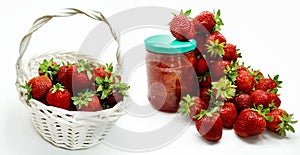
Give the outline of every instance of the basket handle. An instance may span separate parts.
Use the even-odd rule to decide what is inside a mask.
[[[116,55],[117,62],[116,67],[117,72],[120,68],[119,63],[120,65],[120,52],[119,48],[120,48],[119,38],[118,36],[102,13],[97,11],[91,10],[93,11],[84,11],[77,9],[71,8],[67,8],[60,11],[60,12],[56,14],[43,16],[34,21],[34,22],[31,28],[26,35],[22,38],[19,49],[19,57],[17,60],[16,66],[17,74],[20,74],[22,67],[22,60],[24,53],[25,53],[31,38],[32,34],[44,25],[53,18],[56,17],[69,17],[78,14],[82,14],[87,16],[95,20],[103,22],[107,24],[114,39],[117,43],[118,45]]]

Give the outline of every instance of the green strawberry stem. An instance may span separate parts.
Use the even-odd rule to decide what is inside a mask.
[[[71,99],[73,100],[73,103],[76,107],[77,105],[80,110],[84,104],[85,107],[86,106],[87,106],[90,104],[88,103],[92,101],[92,97],[96,94],[95,93],[94,91],[90,91],[87,89],[83,91],[78,93],[77,96],[73,96]]]
[[[277,129],[275,130],[278,131],[281,136],[284,137],[286,136],[286,131],[292,131],[290,132],[295,133],[295,130],[291,124],[295,124],[298,122],[294,120],[293,119],[293,114],[287,115],[286,111],[285,113],[284,111],[283,116],[278,116],[279,120],[280,118],[281,123],[279,124]]]
[[[77,69],[77,71],[78,73],[83,72],[85,71],[87,74],[89,80],[91,80],[93,76],[92,72],[93,68],[91,67],[91,63],[82,59],[79,59],[77,65],[76,63]]]
[[[186,115],[190,114],[190,109],[189,109],[194,103],[195,98],[190,96],[188,93],[184,98],[183,96],[183,101],[182,99],[179,103],[180,108],[179,108],[178,112],[181,113],[182,117],[184,115]]]
[[[59,83],[58,83],[54,85],[53,86],[50,90],[52,94],[56,93],[57,90],[59,90],[63,92],[65,89],[63,88],[66,88]]]
[[[32,87],[32,83],[29,87],[27,80],[25,83],[25,85],[21,85],[21,88],[23,88],[27,90],[27,100],[32,99],[32,93],[31,95]]]
[[[212,88],[213,92],[215,89],[217,92],[215,95],[216,99],[220,97],[225,100],[229,99],[235,96],[236,90],[236,86],[232,84],[233,83],[226,78],[227,77],[223,77],[217,82],[212,82]],[[211,93],[213,94],[215,93]]]
[[[230,65],[228,67],[227,65],[225,70],[226,71],[224,71],[228,79],[234,84],[235,84],[236,79],[238,75],[237,70],[238,70],[239,62],[237,61],[231,61]]]
[[[266,121],[271,122],[273,121],[273,117],[269,116],[266,115],[270,113],[270,108],[266,108],[264,109],[262,104],[261,104],[256,107],[254,103],[253,107],[254,105],[254,108],[249,109],[258,113],[258,114],[265,118]]]
[[[213,29],[213,32],[220,31],[221,30],[221,26],[224,25],[224,24],[221,18],[220,19],[221,13],[220,9],[219,8],[217,12],[216,13],[214,9],[213,13],[214,15],[213,19],[215,20],[216,24]]]
[[[42,74],[46,75],[47,76],[52,80],[53,80],[53,76],[55,76],[59,73],[58,72],[60,65],[56,64],[52,64],[54,63],[54,59],[52,57],[49,61],[45,59],[44,58],[43,63],[40,64],[39,69],[39,73]]]
[[[213,57],[217,56],[222,57],[225,53],[224,49],[225,43],[225,42],[220,43],[218,39],[217,39],[213,42],[214,41],[209,41],[209,44],[205,44],[205,45],[207,48],[207,53],[210,53],[210,56]]]

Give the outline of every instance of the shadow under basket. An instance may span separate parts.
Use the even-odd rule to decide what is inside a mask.
[[[33,27],[29,32],[22,40],[20,48],[20,56],[16,65],[17,77],[16,84],[16,88],[19,93],[19,100],[27,106],[31,114],[32,122],[35,128],[42,137],[49,142],[58,147],[64,148],[69,150],[84,149],[88,148],[100,143],[115,124],[120,117],[126,113],[122,109],[125,99],[117,104],[112,108],[94,112],[70,111],[51,106],[46,105],[34,99],[27,100],[27,90],[21,87],[23,85],[33,77],[38,75],[37,70],[38,72],[39,64],[45,59],[50,60],[52,57],[57,63],[68,62],[72,63],[77,62],[78,59],[82,59],[102,65],[99,61],[86,55],[80,54],[77,52],[60,52],[62,51],[47,52],[29,59],[27,64],[23,64],[22,59],[32,34],[34,32],[45,24],[53,17],[66,17],[78,14],[82,14],[99,21],[104,21],[109,26],[114,38],[118,42],[117,38],[107,21],[101,13],[94,11],[86,12],[76,9],[67,9],[58,14],[49,16],[44,16],[35,21]],[[119,63],[119,52],[117,49],[117,60]]]

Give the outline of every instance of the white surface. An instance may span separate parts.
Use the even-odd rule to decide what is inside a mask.
[[[1,122],[0,133],[0,154],[20,154],[24,155],[47,154],[126,154],[133,154],[135,153],[118,150],[107,145],[101,144],[87,150],[75,151],[70,151],[57,148],[42,139],[33,128],[31,124],[28,111],[18,100],[15,88],[15,63],[18,56],[18,49],[20,40],[30,27],[33,21],[38,17],[68,7],[100,10],[108,17],[123,10],[140,6],[161,6],[181,10],[193,9],[192,16],[203,10],[221,9],[222,17],[225,25],[221,31],[230,43],[236,44],[243,54],[243,61],[255,68],[261,69],[264,73],[272,75],[280,74],[280,79],[284,81],[280,91],[282,102],[282,108],[295,115],[295,119],[300,119],[299,111],[298,88],[299,52],[297,47],[300,34],[297,28],[299,24],[298,1],[277,2],[271,1],[222,1],[174,1],[170,2],[157,0],[133,1],[126,0],[118,1],[114,0],[106,1],[99,0],[95,1],[66,0],[36,1],[32,0],[22,1],[11,0],[1,4],[1,49],[2,57],[1,64],[2,68],[1,79],[0,118]],[[296,132],[283,139],[278,139],[268,132],[256,138],[242,139],[236,136],[232,130],[224,130],[222,140],[215,144],[204,141],[197,133],[193,125],[170,144],[159,149],[142,153],[151,155],[158,154],[218,153],[250,154],[254,152],[278,154],[288,153],[295,154],[300,152],[300,122],[295,126]],[[33,36],[32,47],[29,49],[41,51],[52,49],[77,49],[88,31],[81,31],[85,28],[87,30],[95,26],[81,21],[80,25],[64,24],[61,28],[68,27],[62,30],[53,30]],[[159,124],[152,119],[142,118],[135,119],[128,116],[121,119],[120,124],[128,122],[128,130],[144,130],[153,126],[157,128]],[[141,90],[146,83],[134,84],[131,94],[138,101],[145,101],[144,91],[140,96],[135,92]],[[75,32],[77,37],[68,37]],[[144,122],[142,128],[137,122]],[[161,117],[167,116],[161,113]]]

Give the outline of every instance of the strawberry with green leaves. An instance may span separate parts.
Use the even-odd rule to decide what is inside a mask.
[[[196,117],[195,125],[198,132],[202,137],[209,141],[219,141],[222,137],[222,133],[223,125],[222,120],[219,114],[213,110],[212,111],[202,110],[201,111],[197,116],[196,114],[195,119]]]
[[[293,134],[295,131],[295,130],[292,125],[292,124],[296,124],[298,122],[295,120],[293,120],[293,114],[291,114],[289,115],[285,110],[279,109],[274,109],[276,110],[272,110],[269,114],[266,115],[273,118],[273,120],[269,122],[267,122],[267,129],[268,129],[273,132],[277,133],[283,137],[284,137],[288,134],[286,134],[287,131],[291,131]]]
[[[200,113],[202,109],[203,110],[207,110],[207,104],[200,98],[195,96],[191,97],[192,96],[188,95],[182,98],[184,99],[180,101],[179,105],[180,107],[178,111],[179,112],[183,115],[189,115],[190,119],[194,121],[197,119],[194,116]]]
[[[210,94],[211,90],[211,87],[207,87],[201,88],[200,86],[200,95],[199,95],[202,100],[207,104],[209,104],[211,97],[211,92]]]
[[[226,60],[220,60],[216,61],[211,61],[209,65],[209,71],[210,69],[211,76],[213,80],[217,80],[226,75],[226,73],[225,72],[227,67],[230,66],[231,62],[230,62]]]
[[[175,15],[172,19],[170,23],[169,22],[170,30],[171,34],[178,40],[182,41],[186,41],[195,37],[196,31],[195,33],[195,28],[193,22],[191,22],[188,16],[190,15],[191,11],[192,10],[189,10],[185,12],[181,10],[180,14],[179,15]]]
[[[279,81],[279,75],[277,75],[272,78],[268,75],[268,78],[261,78],[258,82],[256,86],[257,91],[258,90],[271,91],[271,92],[274,91],[272,92],[277,93],[279,87],[280,88],[282,87],[280,86],[282,82],[283,81]]]
[[[260,104],[257,108],[245,109],[242,111],[241,111],[234,124],[234,130],[237,135],[243,138],[249,137],[252,136],[256,136],[262,134],[265,130],[267,125],[267,121],[271,121],[274,119],[271,117],[266,115],[270,113],[270,109],[263,109],[263,106],[261,105]]]
[[[198,76],[199,86],[201,88],[207,87],[211,87],[211,84],[212,80],[209,72],[207,72],[203,75]]]
[[[254,90],[256,91],[252,92],[250,96],[251,96],[251,102],[255,105],[253,106],[257,106],[262,105],[264,109],[265,108],[268,108],[272,101],[270,94],[271,93],[261,90]]]
[[[54,61],[53,57],[52,59],[49,60],[49,61],[46,59],[43,60],[43,63],[40,63],[38,71],[39,75],[45,75],[49,77],[52,81],[56,79],[60,65],[59,65],[55,62]]]
[[[83,90],[77,94],[78,95],[72,97],[73,103],[76,107],[78,111],[88,111],[90,112],[103,110],[103,108],[100,101],[98,97],[94,91],[90,91],[87,89],[85,90]]]
[[[221,30],[220,26],[224,25],[224,24],[220,17],[221,15],[221,13],[219,9],[217,12],[213,11],[215,12],[204,11],[200,12],[193,20],[194,26],[195,24],[195,30],[199,33],[203,34],[207,34],[211,33],[215,31],[219,31]]]
[[[62,64],[59,68],[57,74],[56,82],[57,81],[61,83],[63,83],[64,77],[67,72],[68,68],[73,64],[71,64],[68,62],[66,62],[68,63],[62,62]]]
[[[78,92],[84,89],[91,87],[92,83],[94,82],[94,78],[93,74],[94,70],[94,65],[87,61],[82,59],[79,59],[77,63],[70,65],[65,73],[63,78],[62,83],[69,91],[76,94]]]
[[[207,49],[207,55],[210,59],[214,60],[214,59],[223,57],[224,53],[225,55],[224,47],[226,43],[226,38],[218,31],[216,31],[209,35],[206,39],[206,43],[205,45]]]
[[[72,96],[70,92],[66,89],[64,89],[64,85],[63,87],[60,83],[58,83],[52,87],[49,91],[46,96],[46,98],[48,105],[64,109],[69,110],[70,108],[71,100],[71,96]]]
[[[24,85],[21,87],[26,89],[28,94],[28,99],[34,98],[35,99],[40,100],[38,101],[43,101],[45,99],[46,95],[51,88],[52,86],[52,82],[49,77],[45,75],[40,75],[42,76],[37,76],[31,79]]]

